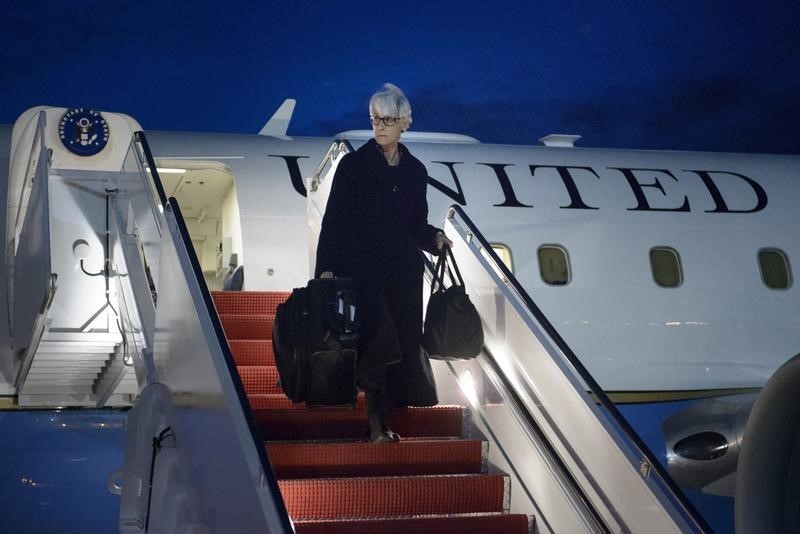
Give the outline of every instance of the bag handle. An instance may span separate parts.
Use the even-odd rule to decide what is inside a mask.
[[[464,286],[464,282],[456,263],[450,246],[445,244],[439,256],[435,267],[431,284],[431,295],[435,292],[436,284],[439,284],[439,290],[444,290],[444,283],[445,269],[449,277],[452,286]],[[456,277],[453,276],[453,272],[448,264],[448,257],[451,265],[455,271]]]
[[[450,246],[445,245],[447,255],[449,256],[451,265],[455,271],[458,280],[457,284],[453,277],[453,276],[448,267],[448,272],[450,276],[451,280],[451,284],[455,285],[464,286],[464,282],[457,265],[455,260]]]
[[[440,254],[437,259],[434,269],[431,284],[431,296],[436,290],[436,286],[438,282],[439,285],[439,290],[444,290],[444,269],[446,261],[446,258],[444,254]]]

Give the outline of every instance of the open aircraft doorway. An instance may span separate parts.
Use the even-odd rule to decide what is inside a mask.
[[[210,290],[221,290],[236,269],[243,266],[241,230],[238,201],[233,173],[227,165],[214,161],[197,161],[157,158],[156,163],[167,197],[175,197],[178,201],[185,218],[190,237],[201,266],[205,280]]]

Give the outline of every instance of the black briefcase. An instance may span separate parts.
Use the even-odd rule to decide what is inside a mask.
[[[273,347],[282,389],[289,399],[295,402],[305,402],[312,405],[331,405],[354,404],[357,392],[355,373],[357,359],[358,325],[356,315],[356,299],[351,280],[346,278],[310,280],[306,288],[296,288],[285,302],[278,306],[273,327]]]

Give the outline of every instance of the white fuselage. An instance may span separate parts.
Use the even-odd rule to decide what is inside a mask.
[[[461,203],[489,241],[507,246],[512,253],[514,274],[603,387],[609,391],[695,390],[760,387],[779,365],[800,351],[800,290],[791,283],[787,289],[770,289],[762,282],[757,253],[764,248],[781,250],[791,263],[800,257],[800,245],[796,238],[800,215],[794,206],[800,198],[800,157],[784,156],[585,149],[457,143],[407,143],[407,147],[426,165],[432,181],[428,196],[430,222],[440,227],[450,204]],[[331,141],[326,138],[277,139],[259,136],[151,132],[147,135],[157,161],[191,160],[224,163],[234,177],[242,240],[236,251],[245,267],[246,290],[287,289],[304,284],[309,277],[308,232],[303,182],[313,174]],[[570,271],[567,285],[548,285],[541,278],[537,252],[541,245],[556,245],[568,253]],[[678,287],[661,287],[654,282],[649,255],[652,247],[667,247],[679,253],[682,281]],[[364,140],[352,140],[356,149]]]

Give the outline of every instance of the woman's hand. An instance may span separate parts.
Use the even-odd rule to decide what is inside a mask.
[[[436,231],[436,244],[437,250],[441,251],[445,244],[449,247],[453,245],[453,242],[447,237],[443,231]]]

